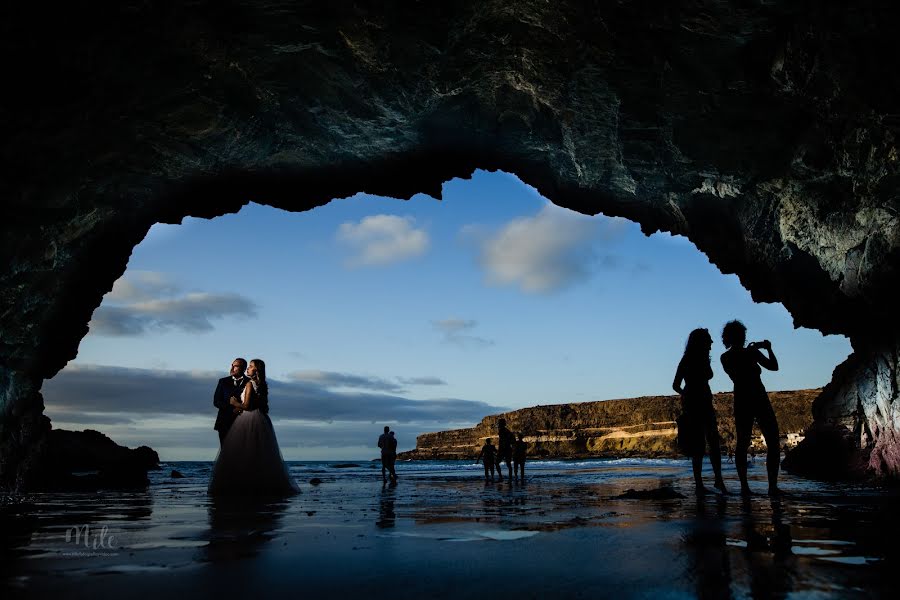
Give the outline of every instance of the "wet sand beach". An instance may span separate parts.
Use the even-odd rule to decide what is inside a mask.
[[[896,493],[863,486],[814,482],[783,475],[782,486],[787,495],[779,500],[767,497],[763,462],[750,469],[754,497],[709,495],[696,499],[688,461],[635,459],[614,461],[531,461],[525,483],[485,482],[480,465],[426,461],[398,464],[399,484],[383,486],[378,464],[290,463],[303,493],[290,499],[213,501],[205,494],[211,463],[171,463],[151,476],[152,484],[146,492],[39,494],[28,498],[31,504],[5,508],[2,583],[3,597],[157,597],[188,593],[193,597],[279,596],[285,594],[322,597],[461,598],[480,596],[495,598],[682,598],[893,597],[891,585],[898,565],[895,537],[900,531]],[[653,490],[668,489],[663,498],[619,498],[628,490]],[[739,489],[732,464],[724,470],[729,489]],[[168,477],[173,467],[186,475],[181,480]]]

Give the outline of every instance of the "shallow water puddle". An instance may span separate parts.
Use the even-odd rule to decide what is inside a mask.
[[[480,531],[471,531],[461,532],[457,535],[450,535],[452,536],[425,533],[393,532],[381,534],[381,537],[395,537],[414,538],[431,539],[448,542],[470,542],[490,540],[497,541],[513,541],[532,537],[540,533],[539,531],[521,530],[484,530]]]
[[[817,559],[844,564],[851,565],[866,565],[881,562],[882,559],[874,557],[851,556],[849,557],[818,556]]]
[[[500,541],[511,541],[533,537],[539,533],[538,531],[521,530],[513,531],[505,531],[499,530],[497,531],[487,531],[479,532],[479,535],[485,538]]]

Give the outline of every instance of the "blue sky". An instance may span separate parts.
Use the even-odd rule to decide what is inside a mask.
[[[695,327],[708,327],[713,335],[714,391],[732,389],[716,358],[723,350],[718,335],[725,321],[738,317],[747,325],[749,339],[771,339],[782,368],[763,377],[770,391],[818,387],[830,381],[831,370],[851,352],[847,339],[793,327],[791,317],[780,304],[755,304],[734,275],[723,276],[687,239],[663,234],[645,237],[636,224],[624,220],[581,215],[556,207],[511,174],[476,171],[471,179],[446,182],[441,202],[422,194],[407,201],[359,194],[304,213],[290,213],[255,204],[214,220],[188,218],[180,225],[156,225],[132,254],[127,271],[96,311],[77,358],[43,388],[48,414],[57,428],[95,428],[128,445],[149,444],[166,460],[214,458],[218,443],[213,426],[212,390],[235,356],[265,358],[272,383],[271,411],[286,459],[367,459],[375,456],[374,442],[384,423],[397,430],[401,449],[412,448],[418,433],[472,425],[485,415],[525,406],[667,394],[688,333]]]

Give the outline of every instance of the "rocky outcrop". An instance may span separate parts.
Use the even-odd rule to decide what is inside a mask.
[[[47,437],[46,455],[40,479],[36,480],[33,487],[51,490],[85,490],[143,488],[149,485],[147,471],[159,469],[159,457],[155,451],[146,446],[131,449],[119,445],[103,434],[94,430],[74,431],[53,429]]]
[[[900,344],[890,344],[884,347],[855,351],[846,361],[837,367],[831,382],[816,401],[813,408],[815,426],[803,442],[785,458],[785,469],[798,474],[825,479],[861,478],[873,474],[881,476],[900,473],[900,404],[897,400],[900,378],[898,367],[900,360]]]
[[[477,457],[485,440],[491,438],[497,443],[497,421],[503,417],[512,431],[522,433],[531,457],[556,458],[601,457],[680,457],[675,444],[677,431],[674,420],[681,410],[679,396],[656,396],[638,398],[531,407],[485,418],[473,428],[423,434],[417,437],[416,449],[399,455],[399,459],[473,459]],[[770,392],[782,436],[792,433],[803,433],[812,423],[811,406],[821,390]],[[734,446],[733,393],[714,394],[714,400],[723,452]],[[760,433],[755,427],[754,435],[758,445]]]
[[[482,168],[512,171],[555,203],[586,213],[622,216],[640,223],[644,232],[665,231],[688,236],[723,273],[737,273],[756,301],[783,302],[799,325],[849,335],[858,354],[834,382],[836,411],[857,407],[845,418],[857,455],[867,457],[867,468],[897,477],[897,391],[867,384],[876,372],[895,382],[900,319],[891,291],[900,263],[898,121],[899,72],[883,61],[894,54],[899,12],[867,0],[845,5],[794,0],[663,2],[515,2],[460,0],[413,3],[230,2],[152,3],[125,1],[113,5],[68,2],[48,10],[40,3],[12,2],[0,23],[0,32],[9,50],[5,79],[12,84],[0,103],[0,195],[5,209],[0,238],[0,487],[22,489],[39,469],[48,429],[42,414],[41,385],[74,357],[94,309],[125,269],[130,252],[155,222],[177,223],[186,216],[212,217],[236,211],[251,200],[298,212],[359,191],[404,198],[420,192],[440,196],[441,182]]]

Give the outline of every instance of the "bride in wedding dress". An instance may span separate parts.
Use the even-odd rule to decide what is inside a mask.
[[[260,359],[253,359],[248,363],[247,374],[249,381],[243,389],[240,400],[234,397],[229,400],[238,414],[224,439],[212,470],[208,493],[214,495],[284,496],[299,492],[297,485],[290,476],[282,456],[268,411],[268,389],[265,373],[265,363]]]

